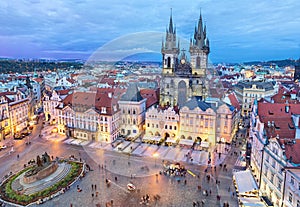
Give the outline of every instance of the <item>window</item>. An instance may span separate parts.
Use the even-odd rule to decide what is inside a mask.
[[[300,207],[300,200],[297,200],[297,207]]]
[[[289,194],[288,199],[290,203],[292,203],[293,197],[293,195],[290,191]]]
[[[166,124],[165,127],[166,130],[168,128]]]
[[[169,129],[172,130],[172,126],[170,124]]]
[[[271,173],[270,180],[271,183],[275,182],[274,181],[274,175],[275,174]]]
[[[134,114],[136,114],[136,110],[134,108],[133,113]]]
[[[174,126],[174,130],[177,130],[177,128],[178,127]]]
[[[147,127],[150,127],[150,124],[148,122]]]
[[[137,133],[137,131],[135,130],[133,130],[133,133]]]
[[[290,182],[293,186],[294,184],[294,177],[292,175],[291,178]]]
[[[278,179],[278,183],[277,187],[280,191],[281,190],[282,182],[282,180],[280,179]]]

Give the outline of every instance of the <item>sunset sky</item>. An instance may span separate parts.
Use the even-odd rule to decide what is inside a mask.
[[[145,1],[139,0],[112,0],[108,1],[98,0],[12,0],[8,1],[0,1],[0,57],[21,58],[77,58],[88,59],[91,54],[104,47],[108,50],[113,50],[117,44],[117,49],[126,51],[129,55],[141,52],[155,52],[160,53],[161,41],[168,23],[171,9],[172,7],[173,21],[177,29],[177,34],[183,43],[191,38],[201,10],[203,19],[207,26],[207,32],[211,47],[210,60],[215,63],[222,62],[242,62],[254,60],[268,60],[292,58],[297,60],[300,56],[300,0],[294,0],[243,0],[223,0],[219,1],[207,0],[191,1],[167,0],[149,0]]]

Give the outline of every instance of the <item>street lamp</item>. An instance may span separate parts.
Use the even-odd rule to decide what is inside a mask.
[[[156,163],[157,157],[160,155],[158,153],[154,153],[153,156],[155,159],[155,166],[156,168]]]

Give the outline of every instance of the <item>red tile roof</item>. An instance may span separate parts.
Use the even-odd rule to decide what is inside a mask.
[[[118,107],[117,103],[123,91],[110,88],[101,88],[94,92],[74,92],[74,93],[67,96],[63,101],[64,105],[80,105],[88,108],[92,108],[94,107],[98,112],[98,113],[102,114],[101,109],[104,107],[106,108],[106,113],[103,113],[103,114],[107,115],[111,115],[115,113],[117,111],[113,111],[114,106],[115,108],[116,106],[118,111]]]
[[[66,95],[72,90],[66,89],[64,90],[58,90],[56,91],[58,95]]]
[[[234,92],[233,92],[229,94],[228,97],[230,101],[232,106],[233,106],[238,110],[240,110],[241,106],[240,108],[240,104]]]
[[[158,90],[150,89],[142,89],[141,88],[140,93],[143,98],[147,98],[146,103],[146,108],[148,108],[152,106],[153,105],[158,103],[158,96],[157,94],[159,93]]]
[[[41,81],[42,83],[44,79],[42,78],[33,78],[34,81],[35,79],[35,81],[40,83]]]
[[[294,89],[290,90],[285,88],[282,86],[280,87],[279,88],[278,93],[271,97],[271,98],[274,102],[275,103],[286,103],[287,100],[290,103],[300,103],[297,99],[291,99],[291,94],[298,94],[296,93],[300,90],[298,89]]]
[[[73,84],[74,83],[75,83],[77,82],[73,79],[69,78],[65,79],[69,82]]]
[[[278,134],[280,138],[291,138],[291,139],[295,137],[295,127],[293,123],[291,118],[292,114],[298,114],[300,111],[300,104],[293,104],[273,103],[269,103],[261,101],[259,101],[258,104],[258,116],[259,114],[260,121],[264,123],[268,138],[269,137],[276,137]],[[288,112],[286,112],[286,106],[290,107]]]
[[[279,141],[282,147],[283,143],[284,144],[285,154],[288,160],[289,159],[290,159],[292,163],[299,164],[300,164],[300,139],[294,139],[292,143],[291,141],[288,145],[286,141],[287,140],[280,139]]]

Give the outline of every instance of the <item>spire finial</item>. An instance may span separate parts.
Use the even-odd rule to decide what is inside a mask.
[[[172,14],[172,8],[170,8],[170,16],[169,29],[169,33],[174,33],[173,28]]]

